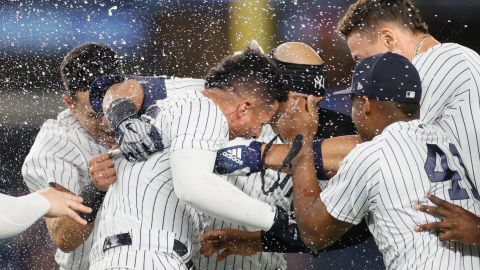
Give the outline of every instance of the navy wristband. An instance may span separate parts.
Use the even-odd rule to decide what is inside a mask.
[[[106,194],[106,192],[104,192],[100,191],[91,183],[84,187],[79,196],[83,198],[83,204],[88,207],[92,208],[92,212],[88,214],[80,213],[78,214],[89,223],[93,222],[95,219],[99,209],[100,209],[103,202],[103,200]]]
[[[260,172],[263,168],[261,160],[261,147],[264,144],[258,141],[252,141],[248,147],[248,148],[253,150],[248,152],[249,157],[248,159],[250,164],[248,164],[250,169],[250,174],[253,173]]]
[[[267,231],[261,231],[261,237],[262,247],[263,251],[268,252],[279,252],[294,253],[303,252],[312,254],[316,254],[316,252],[306,246],[298,234],[298,230],[296,224],[289,224],[289,218],[288,214],[284,209],[277,206],[277,212],[275,218],[274,223],[271,228]]]
[[[322,180],[328,179],[327,178],[324,171],[323,162],[322,149],[321,145],[322,145],[324,139],[316,139],[318,140],[314,140],[312,145],[314,158],[315,167],[317,179]]]

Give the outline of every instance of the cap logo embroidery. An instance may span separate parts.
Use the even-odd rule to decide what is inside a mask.
[[[362,90],[363,88],[363,86],[359,81],[357,85],[357,90]]]
[[[406,91],[406,98],[415,98],[415,92],[413,91]]]
[[[325,87],[325,78],[322,76],[316,76],[314,79],[314,87],[318,89],[326,88]]]

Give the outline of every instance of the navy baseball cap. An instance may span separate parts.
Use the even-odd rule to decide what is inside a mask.
[[[348,93],[360,96],[366,96],[373,99],[387,101],[393,101],[403,103],[419,103],[422,93],[421,80],[417,70],[413,64],[406,58],[396,53],[388,52],[379,54],[363,59],[355,68],[352,77],[352,83],[350,89],[338,92],[335,94],[344,94]]]

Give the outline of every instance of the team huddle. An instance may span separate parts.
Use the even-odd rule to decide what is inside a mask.
[[[287,269],[284,253],[316,253],[329,249],[340,249],[357,244],[372,236],[388,269],[480,269],[480,135],[480,56],[472,50],[456,43],[440,43],[432,36],[410,0],[359,0],[351,6],[338,25],[356,63],[349,89],[331,94],[350,98],[352,105],[351,116],[318,107],[326,98],[327,66],[314,49],[301,42],[285,42],[266,54],[256,42],[251,42],[244,50],[225,57],[201,79],[166,76],[138,76],[123,73],[117,54],[106,45],[90,43],[77,46],[63,59],[60,70],[65,90],[65,110],[43,124],[22,167],[23,178],[33,194],[17,199],[2,195],[1,225],[3,238],[17,233],[43,215],[50,235],[58,249],[54,258],[62,269]],[[18,205],[18,210],[7,209],[9,200]]]

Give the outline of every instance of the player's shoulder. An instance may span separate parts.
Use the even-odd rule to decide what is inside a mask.
[[[34,147],[38,145],[48,144],[50,145],[53,141],[57,141],[62,143],[62,145],[69,144],[73,146],[71,147],[77,148],[83,145],[87,145],[96,144],[92,138],[86,132],[82,127],[77,119],[71,111],[67,109],[63,111],[58,114],[56,119],[49,119],[44,122],[37,135],[34,143]]]
[[[439,67],[443,67],[448,68],[449,64],[455,65],[463,61],[468,57],[465,53],[470,50],[466,47],[456,43],[442,43],[432,47],[425,52],[414,58],[411,62],[421,71],[422,67],[429,66],[436,63]]]
[[[45,133],[55,135],[60,135],[67,134],[73,130],[73,129],[80,128],[79,122],[72,112],[67,109],[58,114],[55,119],[49,119],[44,122],[40,130],[41,133]]]
[[[372,140],[364,142],[357,145],[344,159],[341,163],[349,164],[354,167],[359,166],[363,166],[371,163],[378,159],[381,149],[383,143],[385,138],[379,135]]]
[[[200,91],[192,90],[193,91],[188,91],[181,94],[177,95],[170,96],[162,100],[157,101],[156,105],[159,109],[164,110],[175,111],[173,112],[179,113],[181,108],[192,107],[190,108],[200,107],[204,106],[205,108],[209,107],[216,108],[216,104],[210,99],[204,96]]]
[[[166,88],[169,89],[175,90],[176,89],[190,89],[198,91],[202,91],[203,90],[205,85],[205,81],[202,79],[184,77],[186,78],[177,77],[171,76],[173,77],[167,77],[166,81],[165,79]]]

